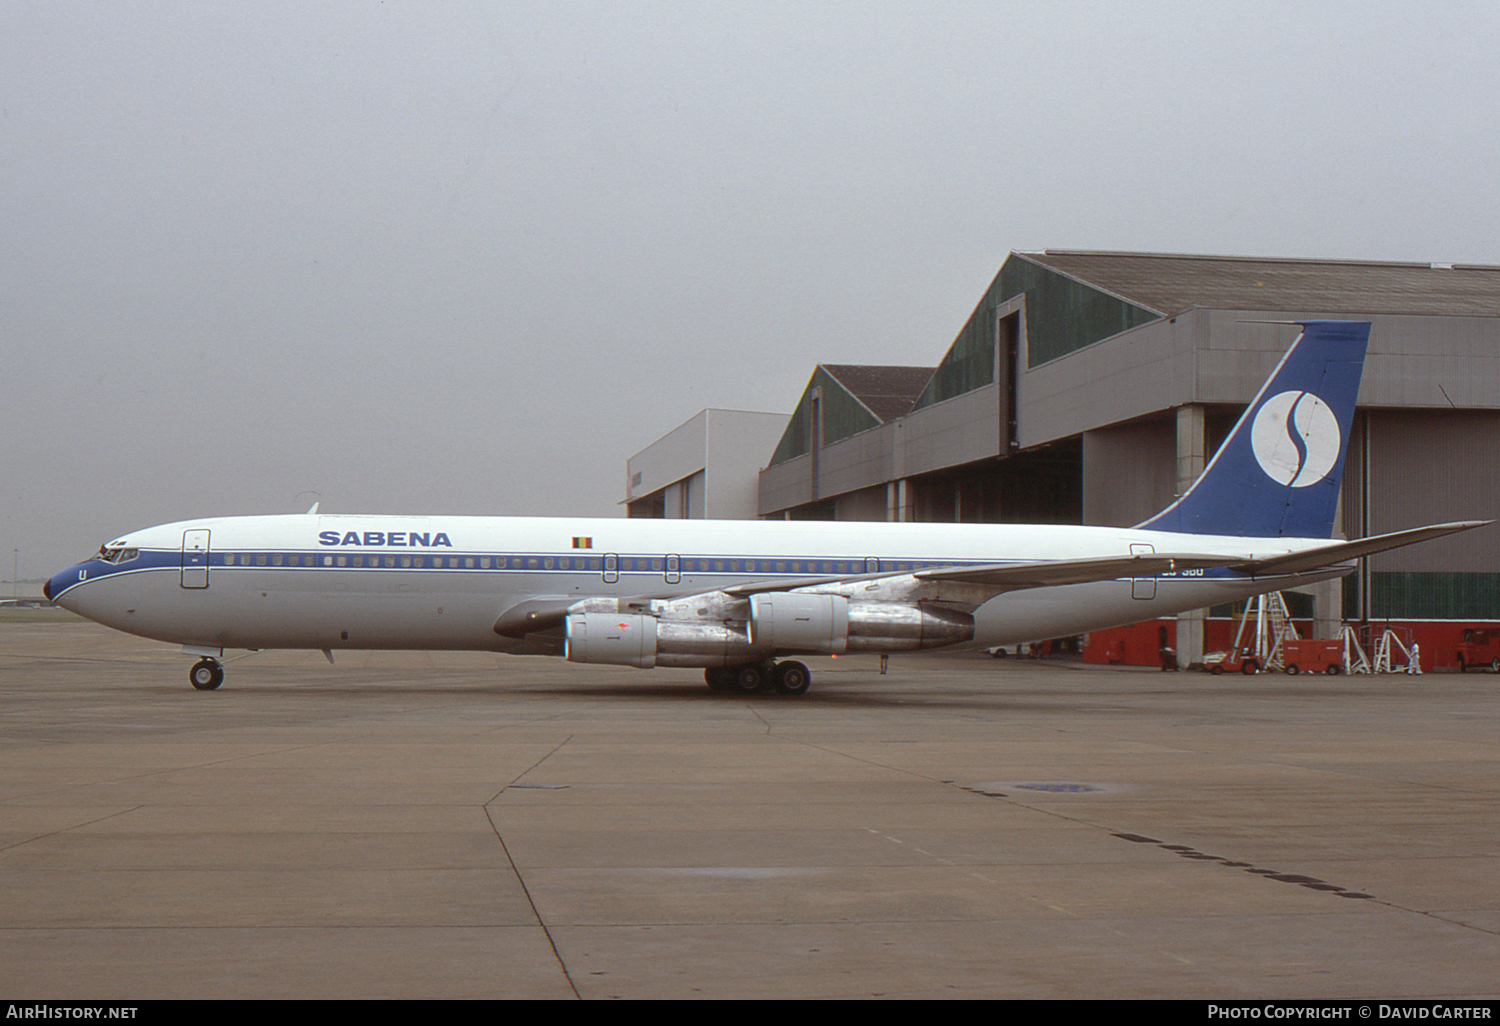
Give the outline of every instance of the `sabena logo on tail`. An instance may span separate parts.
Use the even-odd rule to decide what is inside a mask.
[[[1333,534],[1347,441],[1351,431],[1370,330],[1369,322],[1309,320],[1200,476],[1175,503],[1138,527],[1163,531],[1257,538],[1279,537],[1330,538]]]
[[[1299,488],[1310,486],[1325,478],[1337,463],[1341,450],[1342,436],[1337,418],[1326,403],[1314,394],[1304,391],[1284,391],[1268,399],[1257,413],[1251,431],[1252,451],[1262,470],[1278,484]]]

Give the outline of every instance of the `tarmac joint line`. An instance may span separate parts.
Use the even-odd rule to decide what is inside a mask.
[[[9,845],[0,846],[0,851],[7,851],[45,838],[67,833],[74,830],[136,811],[144,807],[138,804],[129,807],[76,823],[54,830],[34,835]]]
[[[517,882],[525,896],[534,917],[545,937],[562,974],[576,998],[581,1000],[582,996],[573,980],[568,967],[547,924],[541,915],[524,877],[511,854],[491,811],[490,805],[500,797],[508,787],[515,786],[521,780],[571,741],[574,735],[570,734],[515,777],[488,801],[484,803],[483,809],[487,819]]]
[[[487,804],[484,811],[496,838],[525,897],[536,921],[546,939],[561,972],[575,997],[581,1000],[582,996],[573,980],[568,967],[547,924],[541,915],[523,875],[516,864]]]

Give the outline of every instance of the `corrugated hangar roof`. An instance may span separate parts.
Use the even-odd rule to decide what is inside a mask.
[[[822,364],[823,369],[835,379],[882,423],[907,414],[936,369],[929,367],[858,365],[834,365]]]
[[[1500,267],[1486,266],[1048,250],[1015,255],[1168,317],[1192,308],[1440,315],[1500,316]]]

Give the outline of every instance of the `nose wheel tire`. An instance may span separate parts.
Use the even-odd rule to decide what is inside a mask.
[[[224,671],[222,665],[214,659],[204,658],[193,665],[189,673],[190,681],[195,689],[204,691],[217,689],[222,683],[224,678]]]

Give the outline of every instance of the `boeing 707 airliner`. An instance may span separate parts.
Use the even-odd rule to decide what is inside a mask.
[[[341,515],[307,514],[210,518],[141,529],[106,543],[96,556],[53,575],[43,591],[56,604],[120,631],[176,644],[201,659],[189,670],[193,686],[208,691],[222,684],[225,649],[342,649],[481,650],[639,667],[702,667],[713,690],[802,694],[810,684],[809,668],[789,656],[996,646],[1076,634],[1321,581],[1352,572],[1355,558],[1482,525],[1483,521],[1443,524],[1354,541],[1332,539],[1345,454],[1370,328],[1366,322],[1309,321],[1197,481],[1163,512],[1134,528],[1023,525]]]

